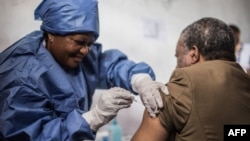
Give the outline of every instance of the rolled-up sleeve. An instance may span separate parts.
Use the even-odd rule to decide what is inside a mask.
[[[164,107],[160,112],[159,117],[161,124],[165,127],[168,132],[178,132],[183,128],[189,117],[191,111],[192,105],[192,84],[188,76],[183,70],[178,69],[173,72],[169,82],[166,85],[169,91],[169,95],[167,95],[161,94],[161,95],[163,99]]]

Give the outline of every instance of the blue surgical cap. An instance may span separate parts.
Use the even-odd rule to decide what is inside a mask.
[[[94,34],[96,38],[97,39],[99,35],[99,26],[98,5],[98,1],[96,0],[43,0],[34,12],[36,21],[37,20],[42,20],[42,22],[41,29],[42,29],[48,32],[61,35],[66,35],[76,33],[83,33],[90,32],[94,33]]]

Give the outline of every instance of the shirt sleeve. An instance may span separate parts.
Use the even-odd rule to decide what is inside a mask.
[[[164,107],[160,112],[159,117],[161,124],[165,127],[168,132],[179,132],[184,126],[189,117],[191,111],[192,103],[192,82],[191,82],[189,77],[188,76],[184,71],[180,69],[176,69],[170,78],[170,80],[166,85],[169,91],[169,95],[167,95],[161,94],[161,95],[163,99]]]

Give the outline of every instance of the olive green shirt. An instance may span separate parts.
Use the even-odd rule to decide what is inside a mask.
[[[164,107],[159,116],[161,123],[172,136],[174,141],[206,141],[210,140],[223,141],[224,135],[223,129],[225,124],[250,124],[250,78],[237,63],[227,61],[218,60],[214,61],[208,61],[183,68],[179,68],[174,71],[169,81],[166,85],[169,91],[169,95],[162,95],[164,103]]]

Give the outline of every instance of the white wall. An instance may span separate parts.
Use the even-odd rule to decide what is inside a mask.
[[[40,30],[40,22],[34,21],[33,12],[37,5],[39,4],[40,0],[1,0],[0,3],[0,28],[1,26],[0,35],[0,51],[1,51],[6,48],[11,44],[13,43],[25,35],[36,29]]]
[[[128,54],[129,58],[137,62],[144,61],[151,65],[155,71],[158,81],[167,82],[172,71],[175,67],[176,61],[174,56],[175,52],[175,46],[182,29],[192,22],[202,17],[210,16],[219,18],[227,23],[233,23],[238,25],[242,31],[242,40],[245,42],[250,42],[250,16],[249,12],[250,2],[249,0],[180,0],[99,0],[100,28],[100,37],[97,41],[103,43],[104,49],[117,48]],[[0,25],[1,29],[0,34],[0,52],[26,34],[36,29],[36,30],[40,28],[40,22],[34,21],[33,12],[36,7],[40,2],[40,0],[0,0]],[[119,120],[126,131],[129,127],[132,132],[126,132],[131,133],[138,127],[144,107],[133,104],[132,108],[121,111],[119,115]],[[129,123],[133,123],[135,122],[138,124],[126,124]],[[127,118],[122,118],[124,116]]]
[[[242,35],[243,41],[250,41],[250,25],[249,27],[250,19],[249,9],[250,5],[250,1],[246,0],[178,0],[102,0],[100,4],[101,35],[99,40],[102,42],[105,48],[119,48],[131,56],[130,58],[137,61],[143,60],[149,63],[154,68],[157,75],[157,79],[161,81],[167,81],[176,64],[174,55],[176,42],[182,29],[192,22],[202,17],[209,16],[219,18],[228,23],[234,23],[240,26],[242,30]]]
[[[155,71],[157,76],[157,80],[166,82],[175,66],[176,62],[174,55],[175,51],[175,47],[179,34],[183,28],[192,22],[202,17],[209,16],[219,18],[228,23],[235,23],[242,29],[242,41],[250,42],[250,25],[250,15],[249,13],[250,1],[248,0],[188,0],[190,1],[183,0],[99,0],[100,28],[100,38],[97,40],[102,43],[105,49],[114,48],[118,48],[128,54],[129,58],[137,62],[144,61],[151,65]],[[33,12],[36,7],[40,2],[40,0],[1,0],[0,5],[0,24],[1,28],[0,37],[0,51],[1,51],[14,42],[26,34],[34,30],[39,30],[40,26],[40,21],[34,21]]]

